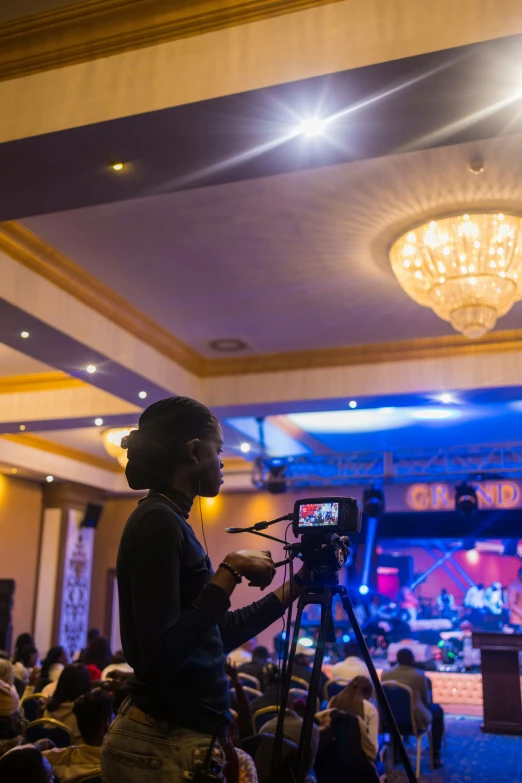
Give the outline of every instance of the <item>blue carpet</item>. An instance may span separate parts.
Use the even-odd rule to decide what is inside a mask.
[[[429,767],[429,750],[424,746],[422,757],[421,776],[421,783],[522,783],[522,737],[483,734],[480,729],[482,719],[477,717],[446,715],[446,729],[447,747],[442,749],[443,770],[431,771]],[[403,771],[398,766],[390,778],[393,783],[402,783],[407,780]],[[414,766],[414,747],[407,747],[408,753]]]

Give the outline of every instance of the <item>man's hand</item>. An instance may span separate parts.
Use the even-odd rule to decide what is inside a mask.
[[[225,663],[225,672],[230,678],[232,685],[236,687],[238,680],[238,674],[237,667],[235,666],[227,660]]]
[[[263,590],[270,585],[275,575],[276,570],[270,552],[257,550],[242,550],[240,551],[231,553],[223,560],[227,563],[242,576],[249,580],[249,586],[259,587]]]

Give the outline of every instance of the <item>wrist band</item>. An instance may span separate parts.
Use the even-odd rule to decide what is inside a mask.
[[[240,573],[236,570],[229,564],[224,561],[220,563],[219,567],[223,568],[229,571],[234,577],[237,584],[240,584],[242,581],[242,577]]]

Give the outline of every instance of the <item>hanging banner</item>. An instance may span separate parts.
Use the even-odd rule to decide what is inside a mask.
[[[59,642],[70,655],[85,647],[89,613],[94,535],[95,529],[80,527],[82,513],[76,510],[69,510],[68,519],[63,588]]]
[[[439,483],[416,483],[408,486],[405,491],[405,504],[408,509],[415,511],[435,511],[446,510],[450,511],[455,509],[455,484]],[[522,507],[521,499],[522,495],[521,486],[518,482],[498,480],[478,483],[470,482],[476,488],[479,509],[512,509]]]

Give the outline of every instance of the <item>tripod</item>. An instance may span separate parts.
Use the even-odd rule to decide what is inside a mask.
[[[418,783],[403,744],[402,739],[354,612],[353,606],[345,587],[338,585],[338,574],[329,572],[325,577],[312,571],[313,580],[306,584],[298,600],[297,612],[289,657],[284,678],[275,739],[272,773],[273,783],[288,783],[280,780],[278,766],[282,751],[284,720],[291,682],[291,677],[297,646],[303,611],[309,605],[319,605],[321,609],[321,618],[318,642],[314,660],[298,749],[298,767],[296,783],[304,783],[307,772],[307,750],[310,746],[325,646],[326,642],[335,642],[332,614],[333,595],[339,595],[344,609],[348,616],[372,679],[378,701],[384,712],[391,730],[392,738],[401,758],[409,783]]]

